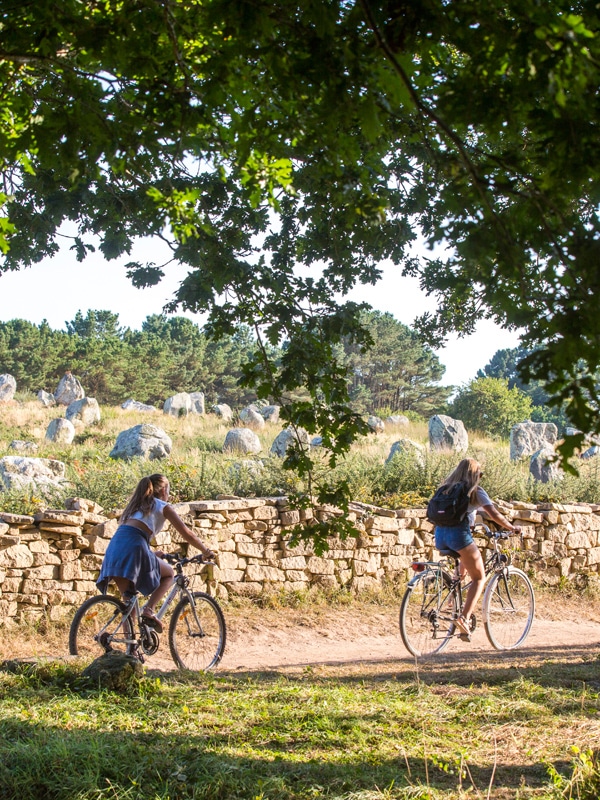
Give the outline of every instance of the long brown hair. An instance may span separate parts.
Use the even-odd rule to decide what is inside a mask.
[[[469,496],[472,496],[478,487],[482,472],[480,464],[476,459],[468,458],[462,460],[457,466],[444,480],[439,486],[449,488],[459,482],[463,482],[467,485]]]
[[[154,503],[154,500],[160,490],[168,480],[163,474],[154,474],[150,476],[142,478],[138,484],[120,518],[118,522],[124,522],[136,512],[141,511],[145,514],[151,510]]]

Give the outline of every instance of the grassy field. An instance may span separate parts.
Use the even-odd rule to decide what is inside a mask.
[[[597,643],[586,646],[549,648],[546,652],[474,653],[464,649],[456,654],[417,664],[407,660],[284,668],[268,672],[222,671],[207,675],[149,672],[125,695],[83,687],[77,664],[51,661],[21,665],[16,672],[0,671],[0,796],[4,800],[158,800],[218,799],[263,800],[306,800],[313,798],[360,800],[487,798],[509,800],[577,798],[596,800],[600,793],[600,660]],[[227,606],[226,617],[260,621],[261,609]],[[16,652],[25,652],[23,631],[6,632],[1,652],[8,653],[12,636]],[[356,620],[382,609],[355,599]],[[58,628],[46,633],[57,648],[66,631]],[[556,610],[557,594],[550,592],[539,599]],[[590,597],[596,611],[600,613],[599,599]],[[270,611],[284,617],[285,607]],[[35,631],[30,631],[29,648],[35,640]]]

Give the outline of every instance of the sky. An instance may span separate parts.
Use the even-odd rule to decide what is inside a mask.
[[[120,324],[137,330],[148,315],[161,313],[164,306],[172,297],[188,268],[170,264],[165,271],[165,278],[157,286],[141,290],[134,288],[125,273],[125,264],[132,260],[150,260],[160,264],[169,256],[161,256],[162,244],[147,241],[139,244],[130,256],[107,262],[100,253],[94,253],[79,264],[66,246],[55,256],[31,267],[14,272],[0,274],[0,322],[20,318],[38,324],[45,318],[52,329],[64,329],[66,321],[71,321],[79,310],[85,315],[88,310],[108,310],[119,315]],[[518,334],[500,328],[492,322],[484,320],[479,323],[474,334],[465,338],[451,337],[444,349],[434,350],[446,368],[442,381],[444,385],[460,386],[474,378],[478,370],[484,367],[498,349],[515,347],[518,343]],[[359,286],[348,298],[368,303],[376,310],[390,313],[399,321],[410,326],[418,315],[435,308],[433,299],[425,296],[415,279],[400,277],[398,269],[390,265],[382,265],[383,277],[375,286]],[[188,317],[202,325],[203,317],[187,313]]]

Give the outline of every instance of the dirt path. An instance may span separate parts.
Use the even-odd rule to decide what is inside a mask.
[[[397,608],[370,606],[343,608],[319,607],[302,610],[294,609],[263,610],[257,609],[225,609],[228,628],[226,651],[217,672],[295,671],[318,667],[350,669],[367,668],[370,672],[378,665],[387,669],[396,664],[401,670],[414,666],[414,660],[404,647],[399,633]],[[577,604],[564,608],[560,616],[554,606],[539,609],[525,646],[516,651],[500,653],[492,649],[481,623],[469,643],[454,639],[443,654],[435,658],[435,662],[472,660],[476,654],[478,661],[538,659],[549,658],[560,653],[572,658],[593,657],[600,652],[600,607]],[[163,645],[157,655],[148,660],[148,668],[169,671],[174,668]]]

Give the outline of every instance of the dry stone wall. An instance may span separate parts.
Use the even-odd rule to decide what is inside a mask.
[[[356,538],[329,540],[329,551],[318,557],[310,544],[289,545],[290,531],[296,524],[308,524],[313,512],[290,510],[284,497],[190,502],[174,506],[190,527],[217,553],[217,566],[207,567],[192,577],[192,587],[225,598],[233,594],[255,596],[274,589],[303,590],[316,585],[329,588],[346,587],[356,592],[379,588],[385,580],[403,581],[408,577],[412,561],[435,557],[432,525],[426,520],[424,509],[387,510],[355,502],[349,514],[358,532]],[[9,624],[46,617],[53,620],[72,614],[73,608],[97,592],[95,582],[108,542],[118,526],[117,513],[106,514],[93,502],[76,498],[63,510],[45,510],[31,516],[0,512],[0,623]],[[519,562],[550,584],[600,572],[600,505],[527,504],[498,502],[502,512],[523,527],[523,540],[513,539]],[[169,525],[157,537],[157,546],[166,551],[179,550],[189,555],[196,554]],[[320,519],[338,512],[330,508],[315,511]]]

